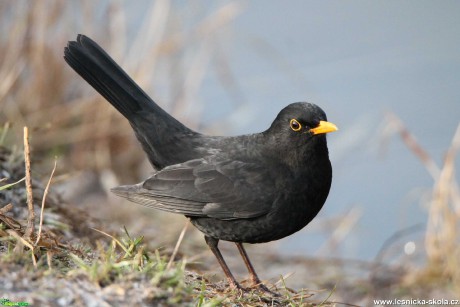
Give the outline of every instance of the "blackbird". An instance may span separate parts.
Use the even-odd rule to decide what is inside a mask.
[[[242,243],[261,243],[281,239],[298,231],[308,224],[319,212],[326,200],[331,186],[332,172],[325,134],[337,130],[335,125],[327,121],[325,112],[313,103],[301,102],[293,103],[282,109],[268,129],[260,133],[228,137],[203,135],[188,128],[159,107],[116,63],[100,46],[84,35],[78,35],[77,41],[70,41],[64,51],[64,58],[69,65],[120,112],[129,122],[156,172],[149,178],[138,184],[113,188],[112,192],[131,201],[148,207],[185,215],[197,229],[204,233],[206,243],[216,257],[224,272],[231,287],[242,289],[230,271],[218,248],[219,240],[235,242],[249,272],[251,286],[270,291],[261,282],[254,269]]]

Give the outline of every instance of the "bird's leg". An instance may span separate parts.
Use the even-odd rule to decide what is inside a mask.
[[[261,291],[267,292],[273,295],[277,296],[279,295],[275,293],[268,289],[261,281],[257,275],[253,266],[249,259],[248,255],[244,248],[242,243],[238,242],[235,242],[236,246],[237,246],[249,273],[250,277],[251,286],[254,287],[254,286],[258,287]]]
[[[218,244],[219,240],[208,236],[205,236],[205,240],[207,244],[217,259],[225,274],[227,278],[229,284],[231,288],[243,290],[242,289],[242,288],[238,283],[231,272],[224,259],[219,249],[218,248]]]
[[[247,253],[244,248],[242,243],[236,242],[235,243],[238,248],[240,255],[241,255],[246,266],[248,271],[249,271],[250,277],[251,286],[256,286],[260,284],[261,284],[261,282],[255,271],[255,270],[250,261]]]

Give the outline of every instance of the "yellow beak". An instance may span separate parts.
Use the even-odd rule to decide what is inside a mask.
[[[314,135],[319,134],[323,134],[336,131],[338,130],[337,126],[335,124],[325,121],[320,121],[319,125],[317,127],[310,129],[310,132]]]

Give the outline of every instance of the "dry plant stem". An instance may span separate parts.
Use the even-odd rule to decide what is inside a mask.
[[[4,214],[11,210],[13,207],[14,206],[10,203],[4,206],[5,207],[0,208],[0,214]]]
[[[166,270],[169,270],[171,267],[176,256],[182,241],[184,237],[189,224],[189,220],[187,220],[181,232],[177,242],[175,246],[174,250],[167,265]]]
[[[35,244],[34,243],[35,247],[38,243],[40,239],[42,230],[43,218],[45,203],[46,197],[48,193],[51,182],[52,179],[57,166],[57,158],[55,158],[54,165],[49,179],[45,188],[44,193],[42,199],[41,209],[40,216],[40,220],[38,233]]]
[[[403,123],[400,118],[393,113],[388,113],[387,117],[388,116],[391,122],[395,125],[400,136],[403,141],[406,145],[419,159],[423,164],[426,168],[435,181],[438,179],[440,174],[440,170],[433,159],[431,157],[420,145],[415,138]]]
[[[51,269],[52,265],[52,258],[53,254],[49,249],[46,254],[47,256],[47,263],[49,268]]]
[[[28,134],[28,128],[24,126],[24,149],[25,171],[26,182],[25,180],[26,187],[27,197],[28,211],[28,216],[27,227],[24,234],[23,238],[26,240],[30,240],[32,233],[34,233],[34,227],[35,215],[33,202],[32,185],[30,162],[30,152]]]
[[[21,244],[16,245],[15,250],[16,252],[18,246],[21,246],[25,245],[26,246],[32,251],[31,255],[33,264],[36,269],[37,265],[37,264],[34,253],[34,248],[30,242],[19,235],[16,231],[12,229],[8,229],[7,232],[9,234],[13,237],[17,239],[17,241]],[[22,247],[21,247],[21,251],[22,251]]]
[[[460,147],[460,124],[458,127],[452,140],[451,145],[446,154],[443,165],[440,169],[429,155],[417,142],[415,138],[396,115],[390,113],[390,120],[397,129],[403,141],[406,145],[421,161],[435,181],[432,192],[432,198],[429,205],[428,221],[425,239],[425,248],[428,258],[433,265],[448,266],[441,274],[449,278],[458,276],[457,269],[453,269],[448,264],[453,263],[454,268],[458,268],[458,254],[460,250],[457,243],[460,237],[460,233],[458,227],[460,220],[460,199],[458,183],[455,178],[455,158]]]
[[[13,206],[11,203],[1,208],[0,209],[0,222],[4,223],[5,225],[14,230],[20,230],[21,228],[21,224],[14,219],[7,216],[5,214],[10,211],[13,207]]]
[[[453,255],[458,248],[457,244],[459,236],[458,227],[458,223],[460,219],[456,202],[458,186],[455,181],[455,157],[458,151],[460,142],[460,125],[459,125],[453,138],[444,160],[444,164],[439,177],[434,186],[433,191],[433,197],[430,208],[426,239],[426,245],[427,253],[432,261],[441,261],[445,255]]]
[[[95,228],[90,228],[112,239],[115,244],[121,247],[126,254],[130,255],[130,253],[128,249],[117,239],[113,236],[101,230],[99,230]]]

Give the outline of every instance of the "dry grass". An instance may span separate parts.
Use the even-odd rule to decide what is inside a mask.
[[[411,272],[406,279],[407,284],[417,286],[434,284],[439,285],[443,284],[453,289],[454,293],[460,293],[460,191],[458,183],[455,177],[455,162],[460,146],[460,123],[457,128],[452,139],[450,147],[447,149],[442,166],[438,166],[428,152],[422,148],[415,137],[395,114],[389,113],[387,117],[389,125],[385,127],[384,133],[387,137],[394,132],[398,133],[403,141],[410,150],[422,163],[433,179],[433,188],[427,205],[428,209],[428,220],[425,237],[425,249],[428,259],[425,268],[418,272]]]

